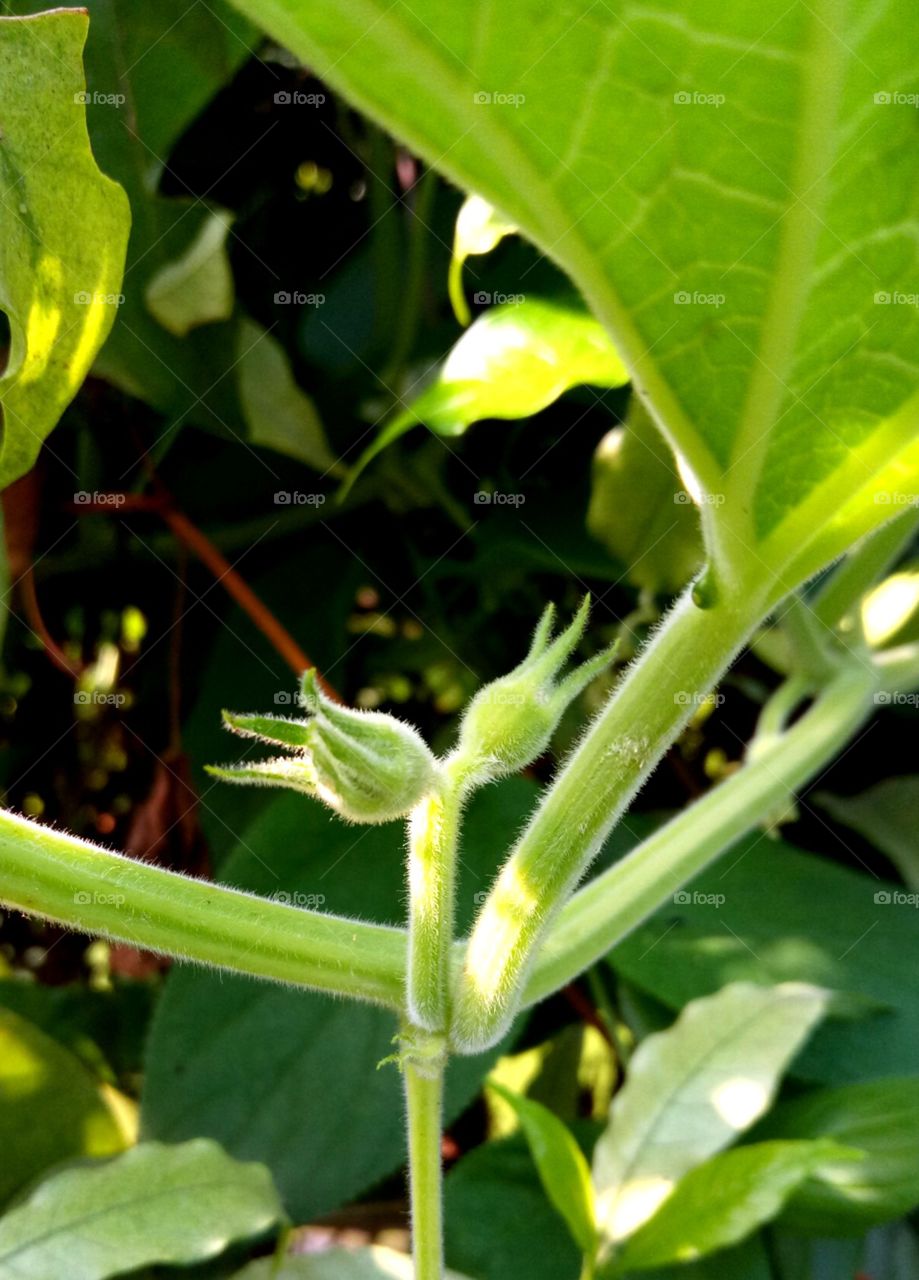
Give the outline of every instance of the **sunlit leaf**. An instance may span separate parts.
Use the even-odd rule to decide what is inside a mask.
[[[624,1240],[648,1220],[688,1171],[728,1145],[764,1113],[771,1103],[783,1071],[825,1011],[828,995],[816,988],[793,983],[771,988],[738,983],[687,1005],[673,1026],[644,1040],[630,1062],[626,1083],[614,1099],[608,1125],[594,1150],[593,1173],[601,1232],[610,1246]]]
[[[545,1106],[531,1099],[515,1094],[492,1081],[491,1086],[515,1111],[527,1140],[543,1187],[550,1201],[566,1222],[574,1240],[583,1253],[592,1253],[596,1243],[596,1229],[594,1221],[594,1198],[589,1166],[581,1150],[567,1126]]]
[[[131,227],[122,303],[111,332],[95,364],[95,371],[132,395],[139,397],[183,423],[190,420],[243,433],[232,378],[226,377],[235,336],[220,324],[206,324],[179,339],[150,313],[145,297],[150,280],[191,251],[213,218],[204,201],[160,195],[160,179],[174,145],[222,85],[247,57],[258,32],[223,0],[191,5],[184,0],[86,0],[90,20],[85,56],[88,95],[87,116],[94,155],[103,171],[122,185],[130,201]],[[4,9],[29,14],[47,7],[47,0],[7,0]]]
[[[133,1103],[110,1087],[101,1084],[73,1054],[20,1015],[0,1008],[0,1147],[5,1155],[0,1166],[0,1201],[5,1199],[51,1165],[73,1157],[114,1155],[132,1143],[136,1132]]]
[[[503,238],[517,230],[513,225],[505,221],[494,208],[479,196],[471,195],[464,202],[457,217],[449,276],[449,293],[454,312],[459,322],[465,326],[470,323],[471,316],[463,289],[462,274],[467,257],[487,254],[497,246]]]
[[[241,1164],[229,1158],[215,1143],[200,1140],[173,1147],[147,1142],[102,1165],[62,1170],[45,1181],[22,1203],[0,1219],[0,1280],[45,1280],[56,1275],[71,1280],[95,1280],[157,1264],[189,1264],[217,1256],[233,1241],[261,1235],[282,1219],[283,1211],[267,1170],[259,1164]]]
[[[606,388],[622,386],[629,376],[601,325],[576,306],[530,298],[493,307],[478,318],[454,346],[429,385],[391,420],[356,465],[351,482],[377,453],[420,422],[436,433],[448,437],[461,436],[472,423],[488,418],[516,419],[530,416],[552,403],[568,389],[583,383]]]
[[[857,1168],[858,1152],[829,1141],[779,1141],[751,1145],[722,1153],[688,1173],[653,1217],[627,1242],[608,1275],[691,1261],[738,1242],[775,1217],[798,1186],[825,1164],[834,1160]]]
[[[31,467],[44,440],[78,390],[113,323],[119,302],[130,218],[125,192],[101,173],[91,152],[86,127],[86,98],[82,54],[87,32],[87,15],[81,10],[59,10],[31,18],[0,17],[0,90],[4,102],[0,133],[0,307],[8,317],[11,335],[9,360],[0,380],[3,426],[0,442],[0,487],[5,487]]]

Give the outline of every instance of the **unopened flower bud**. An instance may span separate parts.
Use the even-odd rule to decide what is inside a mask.
[[[436,766],[434,757],[416,730],[386,713],[350,710],[331,701],[319,690],[315,670],[303,676],[302,689],[306,716],[302,719],[223,712],[226,725],[240,734],[282,747],[291,754],[252,764],[208,768],[214,776],[235,782],[285,786],[305,792],[324,802],[348,821],[367,824],[383,823],[406,816],[434,785]]]
[[[562,678],[558,677],[584,633],[589,610],[589,596],[585,599],[570,625],[550,643],[554,612],[552,604],[545,609],[525,660],[505,676],[483,687],[470,702],[463,716],[455,759],[472,781],[480,782],[512,774],[528,766],[546,750],[566,708],[594,677],[610,664],[617,646],[610,646]]]

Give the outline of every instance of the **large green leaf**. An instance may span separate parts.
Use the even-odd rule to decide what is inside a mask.
[[[143,1125],[146,1135],[173,1141],[200,1135],[216,1138],[236,1157],[258,1159],[269,1166],[292,1214],[301,1221],[334,1208],[398,1168],[404,1159],[404,1126],[401,1082],[396,1067],[375,1068],[391,1052],[396,1023],[386,1011],[191,969],[172,972],[152,1029],[143,1102]],[[221,868],[221,879],[266,895],[276,894],[339,914],[401,923],[404,897],[404,836],[400,823],[357,830],[329,817],[321,806],[303,796],[280,794],[242,833],[238,847]],[[458,898],[460,928],[466,926],[505,846],[533,801],[534,787],[520,779],[483,792],[467,815]],[[454,1059],[448,1072],[446,1114],[454,1117],[473,1096],[492,1059]]]
[[[225,325],[207,324],[182,340],[159,323],[147,305],[148,286],[193,250],[212,221],[212,212],[202,200],[163,198],[157,189],[172,146],[248,54],[255,30],[222,0],[189,6],[184,0],[86,0],[90,23],[86,54],[89,131],[100,168],[123,185],[130,202],[132,224],[121,306],[115,326],[97,361],[97,372],[183,422],[188,418],[237,431],[242,427],[228,373],[233,340]],[[19,12],[35,12],[46,0],[10,0],[6,7]]]
[[[910,105],[919,40],[910,0],[883,0],[866,11],[851,0],[747,0],[727,7],[718,0],[675,0],[665,7],[515,0],[499,8],[486,0],[233,0],[358,105],[461,185],[480,194],[564,267],[607,326],[637,385],[707,491],[726,500],[707,509],[709,542],[725,573],[762,575],[762,562],[796,577],[808,574],[893,509],[872,499],[917,490],[919,310],[911,302],[919,267],[914,229],[919,200],[914,112]]]
[[[68,1280],[96,1280],[155,1264],[188,1264],[217,1256],[231,1241],[260,1235],[281,1220],[283,1211],[266,1168],[253,1164],[243,1165],[231,1160],[214,1142],[196,1141],[175,1148],[147,1142],[100,1166],[67,1169],[50,1177],[22,1204],[0,1218],[0,1280],[44,1280],[66,1276]]]
[[[826,1141],[775,1141],[748,1146],[722,1153],[687,1174],[654,1216],[626,1243],[610,1275],[693,1260],[737,1242],[777,1216],[793,1191],[826,1162],[843,1159],[854,1164],[859,1153]]]
[[[87,136],[82,53],[87,31],[86,12],[59,10],[31,18],[0,17],[0,92],[4,101],[0,135],[0,307],[8,316],[11,337],[9,360],[0,381],[4,428],[0,440],[0,488],[30,469],[42,444],[77,391],[116,317],[130,220],[125,192],[99,172]]]
[[[628,1237],[652,1216],[687,1172],[728,1145],[768,1109],[784,1070],[826,1009],[827,993],[813,987],[791,984],[768,988],[739,983],[688,1005],[673,1026],[644,1040],[630,1062],[626,1084],[613,1100],[609,1122],[594,1151],[593,1177],[597,1196],[598,1223],[609,1247]]]
[[[915,907],[895,900],[896,886],[754,834],[737,843],[733,849],[615,948],[609,959],[618,972],[674,1008],[737,979],[767,984],[801,980],[865,998],[867,1018],[826,1020],[795,1064],[795,1075],[812,1080],[838,1083],[893,1074],[915,1074],[919,1057],[919,992],[914,976],[919,960],[919,936]]]
[[[4,1153],[0,1171],[0,1202],[57,1162],[76,1157],[113,1155],[123,1150],[133,1139],[132,1104],[94,1078],[88,1069],[69,1051],[24,1018],[7,1009],[0,1009],[0,1148]]]
[[[780,1105],[757,1129],[757,1136],[780,1139],[814,1139],[824,1137],[862,1150],[866,1157],[855,1165],[842,1161],[821,1168],[819,1180],[806,1181],[792,1199],[785,1219],[791,1227],[828,1235],[856,1232],[910,1212],[919,1202],[919,1077],[907,1077],[870,1081],[812,1093]]]

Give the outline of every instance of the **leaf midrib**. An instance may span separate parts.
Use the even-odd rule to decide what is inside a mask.
[[[814,263],[828,192],[835,142],[833,126],[839,111],[846,55],[842,43],[833,33],[842,27],[845,0],[815,0],[806,8],[810,17],[810,42],[802,63],[803,107],[789,189],[792,205],[782,219],[778,260],[772,281],[752,375],[726,475],[738,470],[727,485],[733,500],[727,503],[728,512],[743,521],[746,540],[754,546],[755,497],[773,428],[786,397],[792,393],[786,382],[811,291]]]
[[[767,1004],[761,1005],[740,1021],[730,1024],[726,1031],[702,1047],[701,1052],[692,1059],[691,1066],[684,1073],[679,1082],[661,1099],[660,1104],[642,1127],[638,1142],[623,1166],[606,1214],[608,1219],[621,1200],[622,1192],[630,1180],[643,1152],[648,1148],[664,1120],[673,1110],[678,1095],[684,1092],[688,1081],[696,1079],[704,1068],[725,1046],[742,1038],[746,1032],[764,1017],[772,1013],[775,1007],[773,999]],[[616,1118],[611,1116],[611,1125]]]

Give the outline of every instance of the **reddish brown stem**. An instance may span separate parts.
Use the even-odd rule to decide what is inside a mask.
[[[167,496],[130,494],[100,494],[97,500],[73,506],[80,514],[143,511],[158,514],[168,526],[176,538],[203,563],[298,676],[314,665],[287,630],[260,599],[214,544],[187,516],[172,505]],[[323,691],[335,701],[343,701],[336,690],[319,674],[318,679]]]
[[[19,584],[24,609],[29,626],[41,641],[47,655],[53,664],[66,675],[76,680],[82,673],[84,664],[72,661],[56,642],[44,622],[37,596],[33,565],[30,566],[22,573]]]

